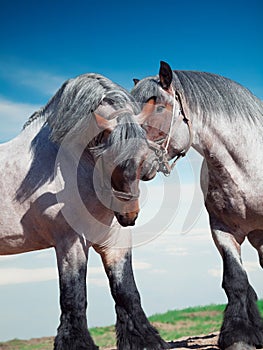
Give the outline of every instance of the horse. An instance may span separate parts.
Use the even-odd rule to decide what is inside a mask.
[[[20,134],[9,142],[0,145],[0,162],[1,166],[0,187],[1,198],[0,211],[0,255],[18,254],[42,249],[55,248],[59,277],[61,315],[60,322],[54,342],[54,350],[65,350],[98,349],[88,331],[86,312],[87,305],[86,280],[88,254],[91,247],[101,256],[115,303],[117,316],[116,327],[118,349],[124,350],[153,349],[163,349],[168,347],[156,330],[148,321],[142,308],[139,293],[136,286],[131,265],[132,258],[130,236],[119,231],[121,226],[133,226],[139,213],[139,179],[148,180],[155,176],[155,170],[150,165],[156,156],[149,147],[144,131],[134,117],[141,118],[148,113],[148,106],[141,110],[127,91],[104,76],[92,72],[67,80],[45,106],[33,114],[25,124]]]
[[[263,154],[262,150],[263,138],[263,103],[246,88],[228,78],[205,72],[172,70],[168,63],[161,61],[158,75],[134,80],[135,84],[131,92],[138,103],[148,104],[152,111],[141,122],[147,133],[147,137],[159,145],[159,153],[167,155],[168,160],[172,160],[167,176],[171,172],[177,161],[185,155],[191,146],[203,157],[203,162],[200,177],[205,206],[208,213],[212,236],[223,262],[223,275],[222,286],[228,298],[219,338],[219,348],[224,349],[252,349],[263,346],[263,323],[256,302],[257,296],[249,281],[241,260],[241,246],[246,238],[257,251],[261,267],[263,267],[263,202],[262,198],[263,188],[262,174]]]

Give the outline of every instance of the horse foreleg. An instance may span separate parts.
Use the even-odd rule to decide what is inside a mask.
[[[115,301],[115,305],[117,316],[116,328],[117,340],[117,346],[118,350],[151,350],[168,349],[169,345],[162,339],[157,331],[149,322],[141,306],[140,296],[135,283],[132,267],[131,249],[103,248],[96,245],[95,249],[101,256],[107,276],[109,280],[112,295]]]
[[[242,242],[238,242],[234,235],[225,227],[216,220],[210,218],[211,227],[214,240],[223,260],[223,281],[222,286],[226,293],[228,300],[228,304],[224,313],[224,318],[219,337],[219,345],[221,349],[229,349],[233,350],[244,349],[254,349],[254,346],[259,347],[263,344],[263,331],[262,322],[259,311],[256,304],[257,297],[255,292],[249,283],[246,272],[243,267],[240,255],[241,245]]]
[[[56,247],[56,253],[59,273],[60,295],[60,301],[61,311],[60,324],[58,328],[58,333],[55,339],[54,348],[56,350],[94,350],[98,349],[88,332],[87,325],[86,310],[87,306],[86,291],[86,278],[87,266],[88,248],[80,236],[74,234],[68,238],[66,235],[62,238],[60,243]]]

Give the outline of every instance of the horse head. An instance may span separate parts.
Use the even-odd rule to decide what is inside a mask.
[[[183,96],[183,93],[173,87],[173,73],[170,67],[167,63],[161,61],[159,75],[155,77],[148,77],[141,80],[134,79],[135,85],[131,92],[137,102],[148,105],[144,109],[148,113],[141,113],[139,121],[147,133],[147,137],[152,145],[160,155],[159,170],[168,175],[172,169],[169,169],[168,160],[176,157],[176,160],[185,155],[192,143],[192,134],[191,123],[187,116],[189,112]]]
[[[149,145],[145,132],[135,119],[136,117],[131,109],[127,108],[122,108],[113,112],[107,119],[101,115],[96,111],[93,113],[96,124],[100,133],[100,143],[93,147],[89,145],[89,150],[92,154],[94,159],[99,173],[98,177],[94,181],[97,194],[102,203],[106,205],[109,209],[113,210],[118,222],[123,226],[133,226],[138,216],[140,210],[139,205],[139,180],[147,181],[153,178],[156,174],[157,170],[157,166],[154,162],[156,157],[154,152]],[[149,111],[149,106],[145,105],[141,115],[146,115]]]

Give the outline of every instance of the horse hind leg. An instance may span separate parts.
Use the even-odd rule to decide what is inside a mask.
[[[256,303],[257,297],[255,292],[249,283],[246,272],[243,267],[240,254],[241,248],[241,243],[237,241],[229,229],[215,219],[210,219],[210,223],[214,240],[223,260],[223,281],[222,286],[226,293],[228,299],[228,303],[224,313],[224,318],[219,337],[219,349],[238,350],[261,348],[263,341],[263,323]]]
[[[115,301],[115,307],[117,315],[116,329],[117,339],[117,350],[158,350],[169,349],[170,347],[160,336],[156,329],[150,324],[141,306],[140,296],[135,283],[132,267],[131,256],[131,249],[127,248],[123,248],[119,249],[115,248],[103,248],[98,246],[94,246],[95,250],[100,254],[109,280],[112,295]]]

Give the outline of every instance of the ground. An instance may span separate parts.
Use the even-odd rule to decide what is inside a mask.
[[[170,349],[182,350],[189,349],[210,350],[219,350],[219,349],[216,344],[217,344],[218,338],[218,333],[213,333],[211,334],[192,337],[186,337],[178,339],[175,341],[170,343],[173,347]],[[103,348],[103,350],[117,350],[114,348]]]
[[[177,341],[172,342],[173,348],[174,349],[182,349],[180,350],[189,349],[210,350],[217,350],[219,349],[217,345],[218,339],[218,333],[210,333],[212,334],[198,336],[190,337],[186,337],[175,340]]]
[[[182,350],[188,349],[211,350],[216,350],[220,349],[216,346],[218,338],[218,333],[212,333],[212,334],[190,337],[185,337],[170,343],[174,347],[171,349]],[[18,350],[22,348],[25,349],[30,349],[49,350],[53,348],[53,337],[45,337],[47,338],[32,339],[27,341],[23,341],[17,340],[16,343],[12,342],[12,344],[5,343],[0,345],[0,350]],[[114,350],[117,348],[111,347],[109,348],[101,348],[101,350]]]

